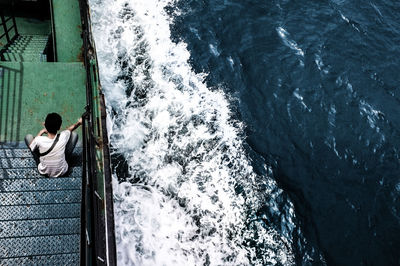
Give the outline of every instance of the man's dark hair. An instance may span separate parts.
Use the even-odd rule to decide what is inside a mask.
[[[56,134],[57,132],[60,128],[62,123],[62,119],[60,115],[56,113],[52,113],[48,114],[45,120],[45,127],[49,133]]]

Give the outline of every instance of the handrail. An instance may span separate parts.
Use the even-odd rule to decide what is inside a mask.
[[[87,0],[79,0],[81,13],[84,63],[86,70],[86,95],[87,101],[86,112],[83,117],[83,141],[84,145],[83,164],[83,169],[82,214],[86,217],[82,217],[81,242],[81,265],[116,265],[116,250],[113,215],[113,199],[111,183],[111,175],[110,162],[106,124],[106,119],[104,99],[97,76],[97,62],[94,45],[91,33],[89,11]],[[93,105],[94,101],[98,105]]]
[[[7,41],[7,45],[10,41],[10,40],[6,23],[8,21],[6,20],[5,19],[5,15],[4,17],[3,10],[0,15],[2,24],[3,26],[4,34],[0,36],[1,39],[2,37],[6,36]]]
[[[96,233],[96,227],[95,222],[96,218],[95,209],[95,189],[93,181],[97,175],[94,165],[96,164],[93,148],[93,136],[91,133],[92,128],[90,118],[89,106],[86,106],[87,112],[82,115],[82,126],[83,148],[83,164],[82,189],[81,224],[81,265],[97,265],[96,260],[96,254],[94,246],[96,239],[95,235]]]
[[[53,1],[51,0],[49,1],[50,5],[50,14],[51,18],[52,36],[53,54],[53,61],[56,62],[58,61],[57,54],[57,52],[56,47],[57,49],[56,42],[56,38],[55,25],[54,18]]]

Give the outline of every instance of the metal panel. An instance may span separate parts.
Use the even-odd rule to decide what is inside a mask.
[[[35,168],[29,168],[11,169],[13,168],[5,169],[0,169],[0,179],[9,178],[17,178],[15,179],[22,178],[43,178],[43,176],[39,174],[35,165]],[[82,172],[82,171],[81,167],[73,167],[69,177],[77,178],[81,178]],[[57,177],[57,179],[61,179],[65,177]]]
[[[80,234],[75,234],[73,235],[66,235],[48,236],[34,237],[12,238],[6,238],[0,239],[0,259],[11,257],[15,257],[37,255],[57,254],[62,253],[74,253],[79,252],[79,248]]]
[[[31,152],[27,149],[1,149],[0,152],[0,157],[32,157]]]
[[[13,206],[0,206],[0,221],[11,220],[41,219],[64,218],[75,218],[80,217],[80,203],[75,203],[71,204],[59,204],[41,205],[37,205]]]
[[[55,235],[76,234],[80,233],[80,218],[66,218],[64,219],[33,220],[6,221],[0,221],[0,238],[21,237]]]
[[[69,254],[60,254],[56,255],[38,256],[21,257],[17,258],[7,259],[0,259],[0,265],[18,266],[21,265],[27,266],[46,265],[77,265],[79,264],[79,260],[80,258],[79,253],[73,253]]]
[[[2,168],[36,168],[36,164],[33,158],[1,158],[0,161],[1,162],[0,164]]]
[[[0,179],[0,190],[3,192],[34,191],[58,190],[81,189],[81,179],[75,178],[39,178],[41,179],[33,178],[27,179]]]
[[[6,192],[0,194],[0,206],[11,205],[21,205],[40,204],[63,203],[76,203],[81,202],[81,190],[70,190],[68,191],[47,191],[41,192],[43,191],[33,192],[9,192],[11,193]]]

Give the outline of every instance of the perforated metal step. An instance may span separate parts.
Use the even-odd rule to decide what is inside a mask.
[[[79,251],[80,241],[81,176],[82,172],[80,157],[80,148],[74,155],[73,166],[68,176],[56,178],[44,177],[38,173],[36,164],[32,157],[31,152],[23,145],[17,143],[0,146],[0,265],[78,265],[80,257]]]
[[[6,259],[0,259],[0,265],[22,265],[26,266],[47,265],[78,265],[79,263],[80,257],[79,253],[70,253],[68,254],[48,255],[36,256],[22,257],[18,257]]]
[[[0,179],[18,179],[35,178],[40,179],[38,178],[43,178],[43,176],[39,174],[36,168],[36,166],[33,168],[1,168],[1,164],[0,166]],[[74,178],[81,178],[82,171],[80,167],[73,167],[69,177]],[[59,177],[56,179],[61,179],[65,177],[63,177]],[[5,164],[8,165],[10,164]]]
[[[0,238],[23,237],[54,235],[79,234],[80,222],[80,218],[66,218],[62,219],[57,219],[35,220],[29,220],[7,221],[0,221]]]
[[[4,238],[0,239],[0,259],[16,257],[28,256],[41,255],[48,255],[64,253],[75,253],[79,252],[79,248],[80,234],[73,234],[71,235],[62,235],[46,236],[32,237],[10,238]]]
[[[68,218],[76,218],[80,216],[80,203],[75,203],[73,204],[58,204],[36,205],[27,205],[5,206],[0,206],[0,221],[15,221],[19,220],[40,219],[52,219],[61,218],[59,219]]]
[[[30,191],[37,191],[58,190],[68,190],[72,189],[79,190],[81,189],[81,180],[77,178],[73,178],[69,177],[65,178],[47,178],[38,178],[16,179],[0,179],[0,187],[2,187],[2,191],[7,192]]]
[[[12,158],[1,158],[0,161],[0,167],[4,169],[7,168],[36,168],[36,164],[33,158],[23,158],[16,157]]]
[[[81,192],[80,190],[64,190],[60,191],[45,191],[23,192],[2,192],[0,196],[0,206],[17,205],[29,205],[46,204],[69,203],[75,203],[80,202]]]
[[[3,54],[5,61],[16,62],[46,62],[47,58],[45,55],[40,53],[41,52],[33,53],[17,52],[13,53],[7,52]]]
[[[30,35],[28,36],[19,36],[8,48],[3,55],[3,56],[6,61],[23,62],[47,62],[47,57],[44,53],[48,40],[48,36],[42,35]]]

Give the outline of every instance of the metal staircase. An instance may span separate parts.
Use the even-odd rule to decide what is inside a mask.
[[[74,154],[73,167],[68,177],[49,178],[38,175],[34,159],[25,144],[14,144],[0,145],[0,265],[78,265],[80,260],[80,229],[81,191],[82,185],[81,180],[82,172],[80,155],[82,149],[77,149]]]
[[[47,35],[19,35],[2,53],[3,61],[28,62],[47,62],[47,57],[45,51],[47,47],[49,38]]]
[[[45,35],[20,35],[17,28],[16,20],[11,9],[8,16],[5,15],[3,8],[0,4],[0,43],[3,45],[0,45],[0,60],[3,61],[26,62],[46,62],[47,60],[46,50],[47,50],[49,43],[49,36]]]

